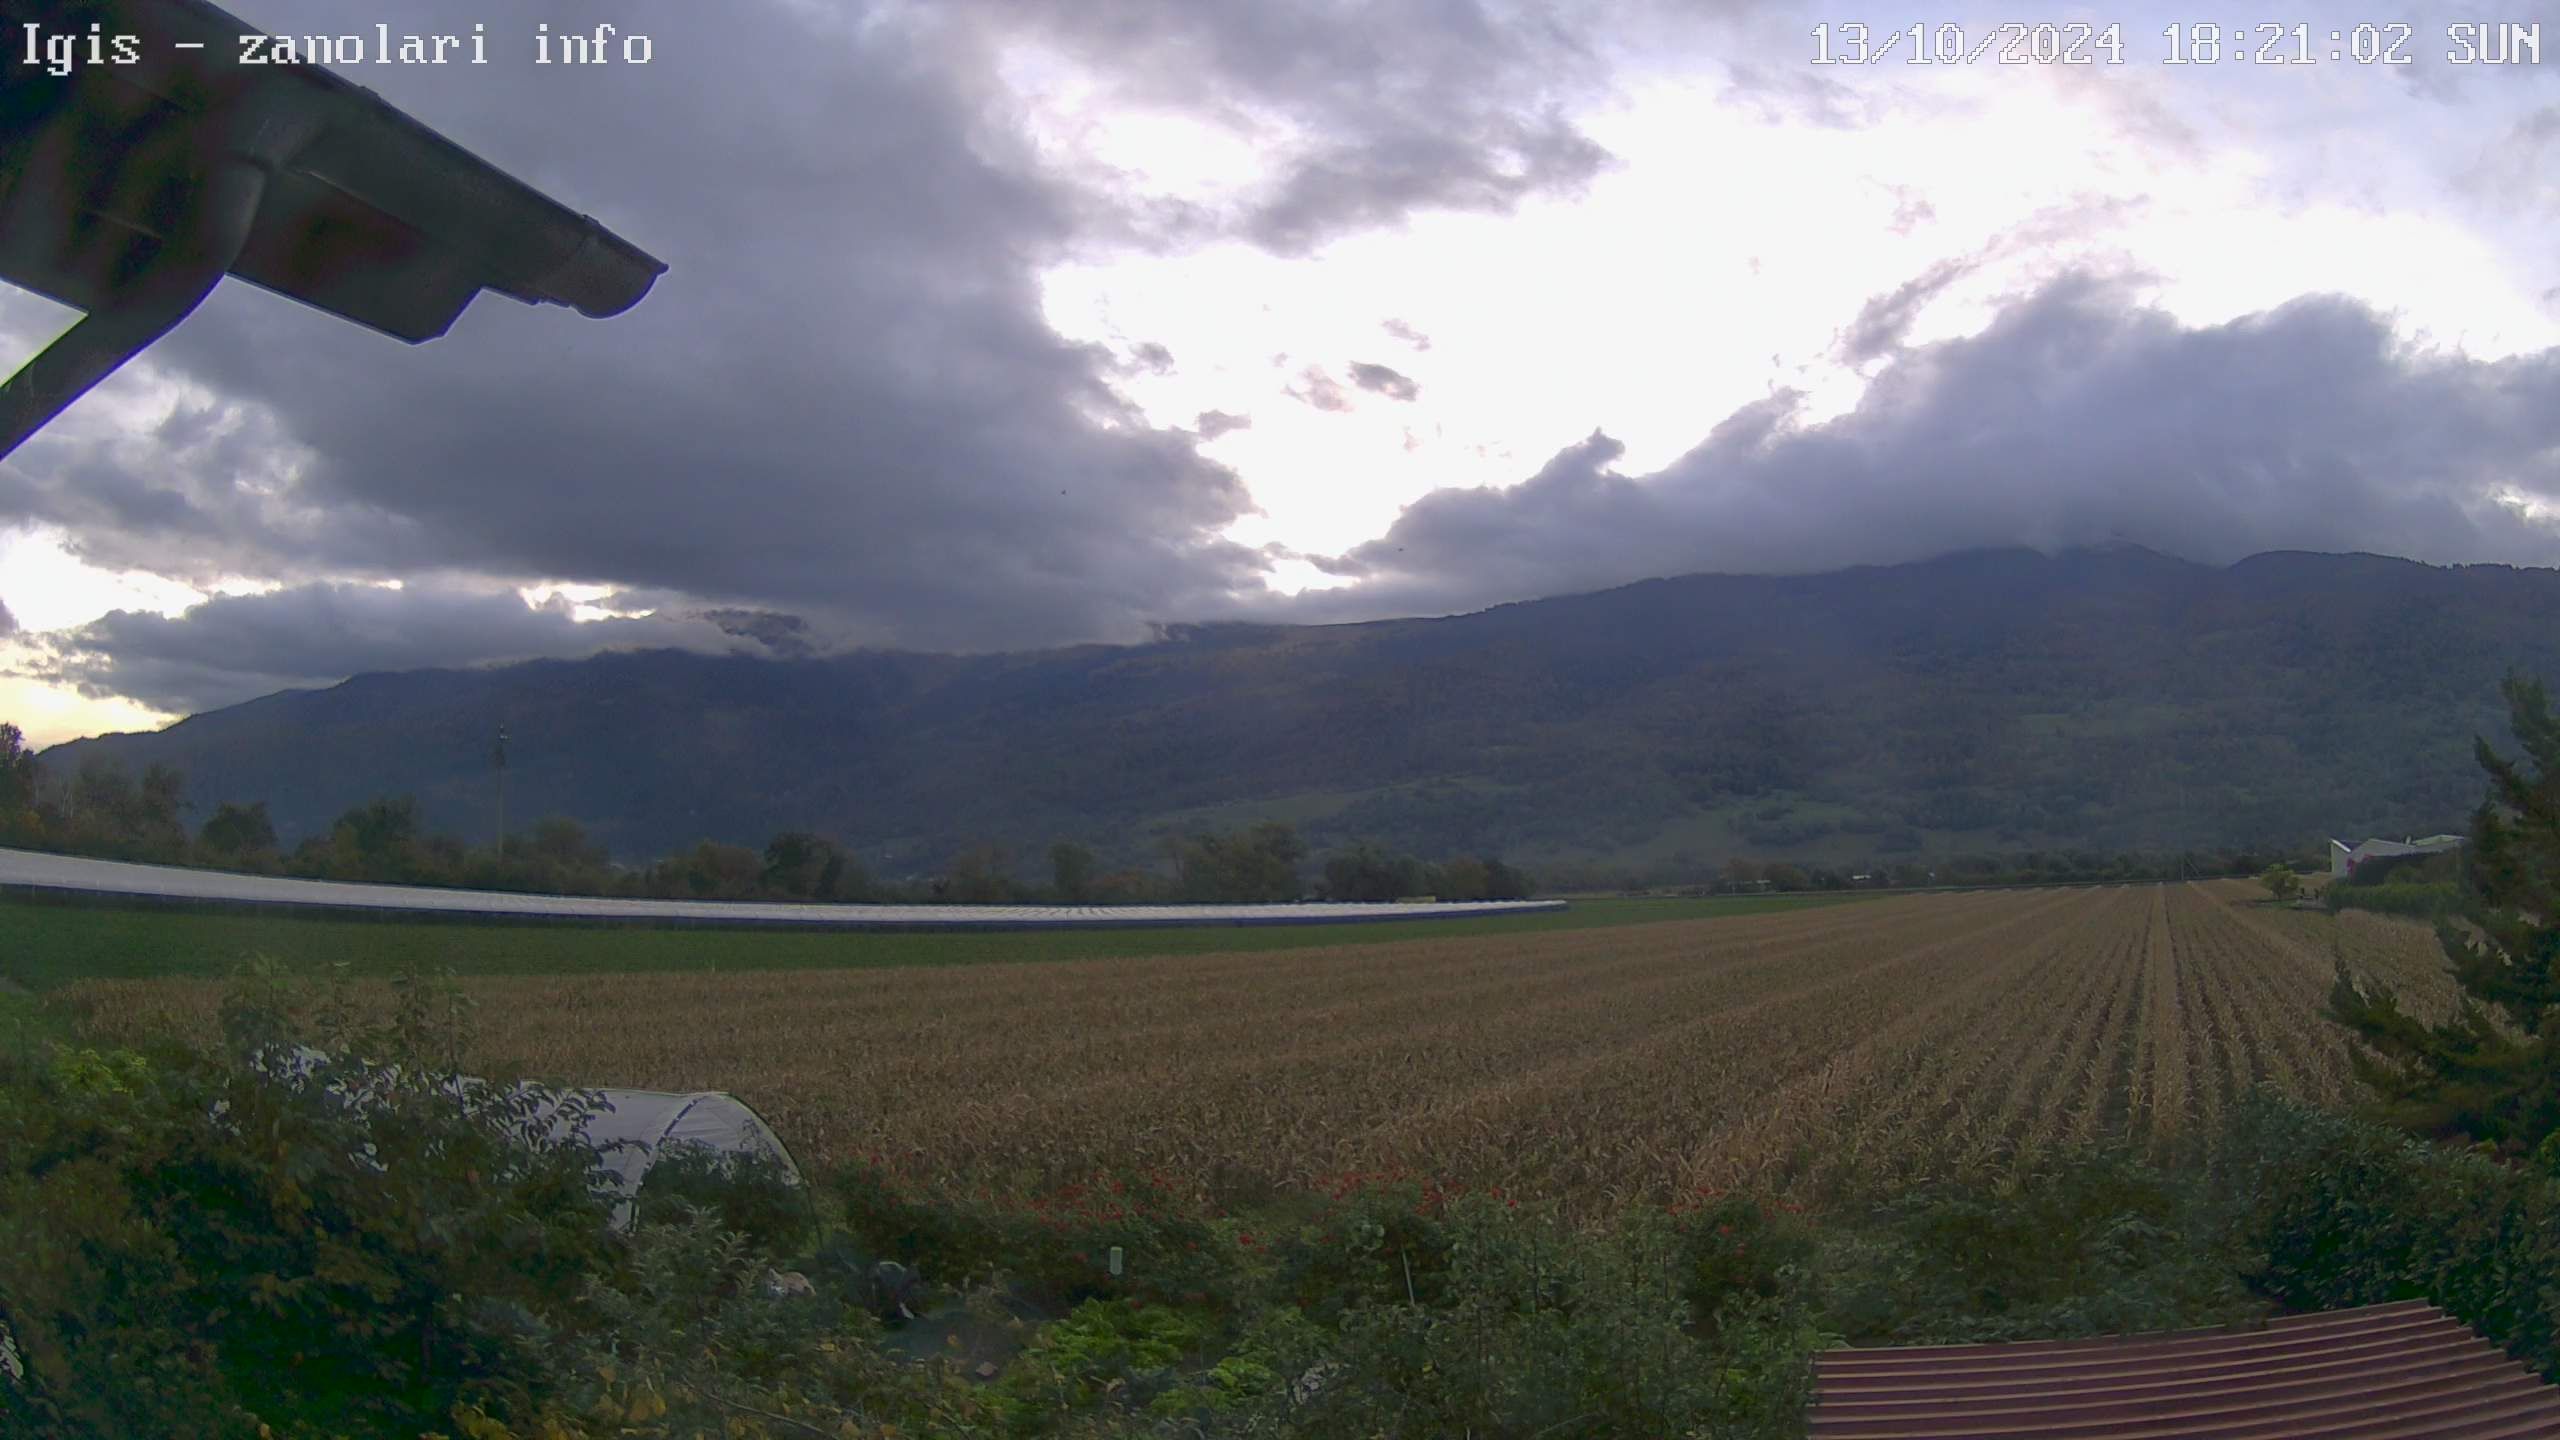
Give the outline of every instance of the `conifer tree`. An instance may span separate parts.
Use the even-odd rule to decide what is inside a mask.
[[[2461,900],[2455,916],[2439,923],[2439,940],[2464,996],[2451,1020],[2430,1025],[2404,1012],[2389,989],[2360,985],[2341,957],[2329,1013],[2356,1037],[2355,1073],[2376,1094],[2380,1117],[2422,1134],[2478,1140],[2560,1170],[2560,727],[2543,684],[2511,675],[2502,687],[2523,759],[2501,757],[2484,739],[2476,742],[2477,761],[2489,778],[2488,793],[2473,818],[2461,865]]]

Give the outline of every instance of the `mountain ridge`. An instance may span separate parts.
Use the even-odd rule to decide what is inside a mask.
[[[965,655],[880,649],[793,660],[636,650],[476,669],[373,673],[192,716],[162,731],[74,741],[43,752],[49,771],[103,759],[180,767],[196,804],[268,799],[287,844],[375,794],[416,793],[431,823],[482,838],[495,821],[488,743],[502,719],[510,731],[509,815],[571,814],[627,859],[663,853],[704,837],[754,844],[785,827],[836,833],[884,870],[928,869],[977,840],[1030,853],[1061,837],[1142,859],[1165,830],[1290,818],[1319,846],[1366,838],[1425,853],[1493,849],[1522,860],[1641,864],[1747,855],[1842,859],[1976,849],[2307,843],[2321,834],[2445,827],[2478,799],[2470,736],[2506,740],[2495,681],[2509,666],[2560,679],[2560,572],[2484,564],[2443,568],[2383,555],[2269,551],[2220,568],[2119,545],[2054,554],[2004,548],[1803,576],[1673,575],[1446,617],[1296,626],[1244,621],[1175,628],[1148,644]]]

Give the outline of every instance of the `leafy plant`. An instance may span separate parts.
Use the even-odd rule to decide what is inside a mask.
[[[1118,1172],[1011,1197],[941,1193],[909,1184],[878,1163],[857,1163],[840,1168],[829,1178],[848,1233],[866,1250],[919,1271],[934,1284],[953,1285],[997,1275],[1043,1300],[1069,1305],[1096,1298],[1130,1298],[1168,1304],[1230,1309],[1239,1304],[1245,1251],[1257,1243],[1252,1233],[1221,1224],[1200,1195],[1155,1172]],[[1121,1271],[1112,1273],[1108,1255],[1121,1251]]]
[[[1992,1182],[1944,1183],[1916,1191],[1889,1205],[1872,1231],[1848,1237],[1824,1255],[1825,1305],[1832,1322],[1855,1343],[1958,1343],[2072,1337],[2204,1325],[2255,1313],[2221,1244],[2224,1226],[2208,1192],[2179,1182],[2122,1150],[2087,1148],[2057,1153]]]
[[[1700,1205],[1676,1207],[1670,1218],[1678,1246],[1678,1263],[1683,1295],[1700,1324],[1715,1335],[1731,1304],[1778,1300],[1788,1295],[1793,1281],[1814,1258],[1816,1244],[1813,1229],[1794,1215],[1740,1195],[1710,1196]]]
[[[1362,1295],[1330,1325],[1310,1325],[1276,1348],[1266,1368],[1289,1379],[1287,1393],[1262,1401],[1264,1416],[1307,1436],[1581,1436],[1787,1433],[1799,1423],[1819,1333],[1790,1296],[1729,1308],[1714,1341],[1694,1330],[1679,1260],[1682,1240],[1664,1217],[1637,1212],[1612,1230],[1583,1232],[1544,1212],[1515,1210],[1489,1195],[1453,1199],[1438,1218],[1447,1242],[1447,1267],[1434,1304]]]
[[[510,1333],[523,1323],[573,1321],[582,1277],[613,1259],[594,1151],[553,1128],[577,1120],[582,1097],[535,1087],[465,1087],[450,1069],[452,996],[440,985],[407,981],[386,1020],[360,1024],[350,1007],[323,996],[327,1025],[315,1030],[273,975],[256,975],[232,997],[226,1051],[210,1054],[170,1045],[110,1050],[54,1046],[44,1063],[0,1062],[0,1309],[23,1354],[25,1400],[53,1435],[228,1435],[267,1425],[279,1436],[342,1431],[424,1428],[492,1378]],[[342,1050],[295,1050],[304,1038],[331,1038]]]
[[[768,1254],[792,1254],[814,1238],[818,1220],[810,1192],[777,1158],[757,1152],[732,1152],[697,1143],[675,1143],[661,1149],[645,1173],[634,1206],[639,1224],[650,1224],[692,1208],[710,1211],[724,1227],[743,1235]]]
[[[2240,1261],[2255,1283],[2296,1307],[2328,1308],[2424,1298],[2446,1309],[2546,1375],[2560,1379],[2560,1186],[2545,1172],[2505,1165],[2473,1151],[2428,1144],[2386,1127],[2315,1110],[2261,1090],[2237,1111],[2233,1153],[2246,1159],[2233,1184],[2241,1201],[2234,1232],[2246,1248]]]
[[[1167,1307],[1126,1300],[1085,1301],[1065,1317],[1043,1328],[1034,1343],[1007,1368],[998,1388],[1027,1412],[1082,1409],[1106,1398],[1121,1404],[1144,1407],[1176,1386],[1175,1366],[1194,1356],[1208,1338],[1203,1324]]]
[[[745,1440],[844,1435],[993,1433],[1008,1413],[998,1400],[942,1362],[901,1363],[878,1347],[879,1328],[862,1311],[821,1293],[777,1293],[765,1283],[770,1257],[709,1210],[685,1206],[635,1231],[625,1263],[594,1278],[582,1296],[591,1323],[571,1332],[526,1331],[512,1358],[515,1383],[488,1391],[456,1410],[457,1428],[472,1440],[679,1440],[713,1435]]]

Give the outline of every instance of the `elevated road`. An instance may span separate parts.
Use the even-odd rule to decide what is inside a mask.
[[[961,930],[1110,929],[1139,927],[1304,925],[1454,918],[1563,911],[1563,901],[1122,906],[923,906],[621,899],[306,880],[109,861],[0,848],[0,892],[170,903],[508,919],[910,931]]]

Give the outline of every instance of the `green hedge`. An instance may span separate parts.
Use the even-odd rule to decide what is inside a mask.
[[[2424,1298],[2466,1322],[2545,1375],[2560,1379],[2560,1184],[2541,1174],[2411,1139],[2392,1129],[2304,1107],[2262,1090],[2239,1109],[2234,1154],[2247,1157],[2234,1179],[2240,1204],[2237,1232],[2249,1249],[2253,1283],[2295,1307],[2327,1309]]]
[[[1835,1226],[1819,1274],[1828,1325],[1857,1345],[1957,1344],[2062,1339],[2245,1322],[2266,1308],[2243,1287],[2227,1252],[2222,1211],[2200,1181],[2155,1168],[2121,1147],[2089,1147],[2048,1154],[1996,1178],[1937,1182],[1902,1195],[1864,1226]]]
[[[2368,886],[2330,885],[2324,893],[2330,911],[2351,908],[2421,918],[2430,918],[2450,913],[2458,907],[2460,900],[2459,886],[2451,883],[2397,883]]]

